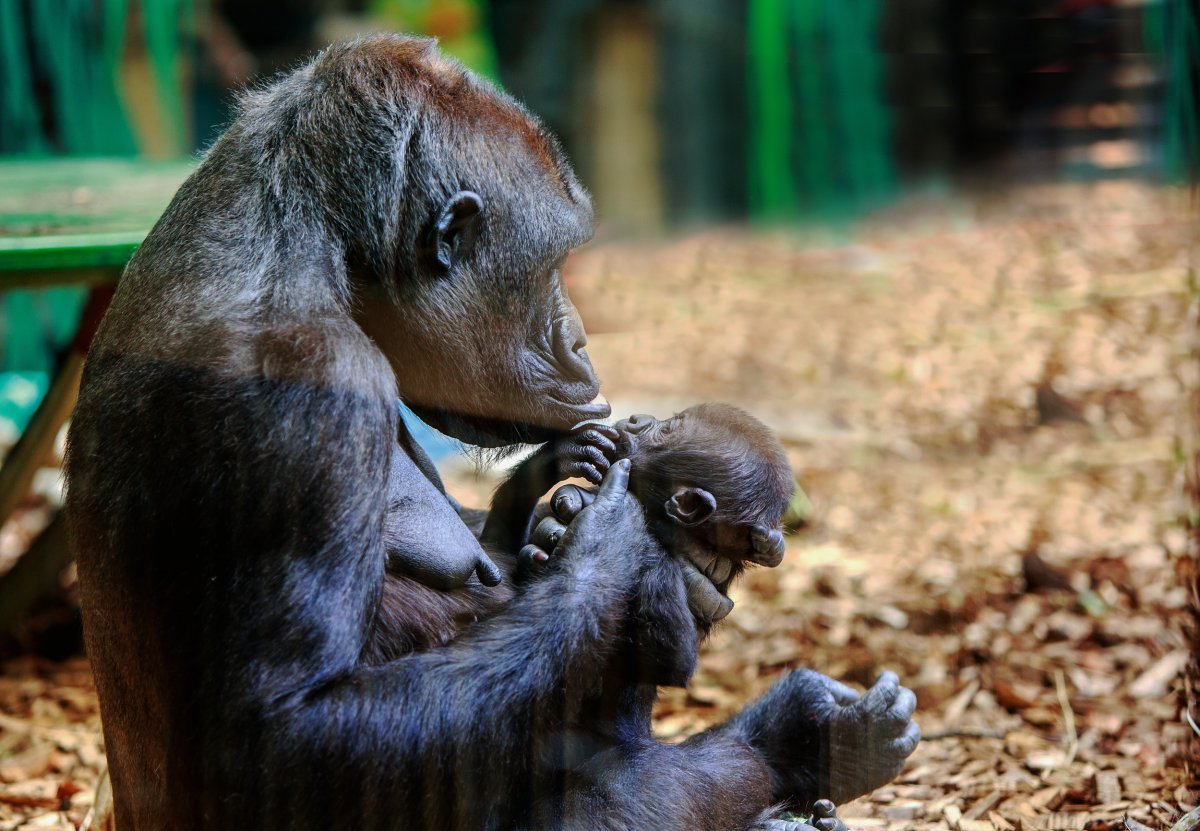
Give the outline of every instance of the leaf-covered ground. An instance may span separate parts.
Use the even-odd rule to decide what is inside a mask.
[[[728,400],[754,412],[778,431],[812,506],[810,526],[792,538],[782,567],[752,572],[735,593],[737,608],[706,648],[691,690],[665,693],[656,718],[659,733],[675,739],[725,717],[790,667],[808,666],[865,688],[884,669],[895,669],[917,693],[924,741],[897,782],[840,810],[854,828],[985,830],[1168,827],[1196,802],[1189,794],[1189,728],[1179,707],[1189,653],[1181,629],[1192,600],[1182,575],[1187,562],[1179,443],[1184,430],[1184,391],[1191,382],[1188,265],[1199,227],[1180,193],[1129,183],[1045,186],[956,200],[912,199],[853,228],[800,235],[720,230],[655,244],[597,243],[571,261],[569,281],[593,336],[588,347],[617,413],[667,413],[700,400]],[[55,665],[24,658],[7,664],[0,679],[0,827],[73,828],[84,818],[102,759],[94,695],[83,659]],[[451,488],[473,505],[485,500],[494,478],[451,469]]]

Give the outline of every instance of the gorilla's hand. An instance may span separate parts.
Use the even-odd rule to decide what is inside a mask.
[[[920,730],[912,718],[916,703],[914,693],[899,685],[896,674],[885,671],[871,689],[861,696],[847,686],[810,670],[798,670],[782,678],[761,698],[728,723],[765,755],[774,775],[774,798],[796,807],[810,806],[819,797],[845,803],[893,780],[919,742]]]
[[[645,549],[643,538],[647,533],[640,505],[628,491],[630,461],[621,460],[611,465],[596,493],[574,487],[575,500],[566,506],[558,497],[570,485],[560,489],[552,499],[552,506],[557,502],[556,514],[545,517],[533,531],[530,543],[523,547],[518,556],[518,573],[531,573],[549,561],[552,555],[557,558],[589,557],[604,553],[636,555]],[[566,524],[557,515],[558,506],[571,511]]]

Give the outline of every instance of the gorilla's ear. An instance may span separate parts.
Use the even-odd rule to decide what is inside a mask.
[[[702,488],[692,487],[679,487],[664,506],[667,514],[676,523],[685,526],[694,526],[700,524],[710,517],[717,507],[716,499],[712,494]]]
[[[454,194],[439,210],[428,237],[428,250],[435,268],[443,273],[448,273],[458,260],[469,253],[476,239],[483,209],[483,202],[479,195],[470,191],[461,191]]]

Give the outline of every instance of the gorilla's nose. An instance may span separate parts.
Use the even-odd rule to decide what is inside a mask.
[[[578,314],[573,314],[562,319],[558,325],[554,340],[555,357],[560,366],[577,379],[591,381],[594,375],[589,358],[584,350],[587,344],[587,337]]]
[[[642,432],[657,421],[652,415],[642,414],[635,414],[616,423],[615,427],[619,430],[634,435]]]

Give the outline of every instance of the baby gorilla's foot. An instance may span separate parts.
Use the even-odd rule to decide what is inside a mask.
[[[615,428],[601,423],[586,423],[573,430],[564,437],[556,440],[554,448],[557,459],[557,481],[580,477],[598,486],[617,456],[617,444],[620,434]]]
[[[807,820],[775,819],[766,820],[757,827],[754,831],[850,831],[844,822],[836,816],[836,807],[832,801],[824,799],[816,802],[812,807],[812,815]]]
[[[843,821],[836,816],[836,806],[831,800],[822,799],[813,804],[812,815],[808,823],[820,831],[848,831],[847,827]]]

